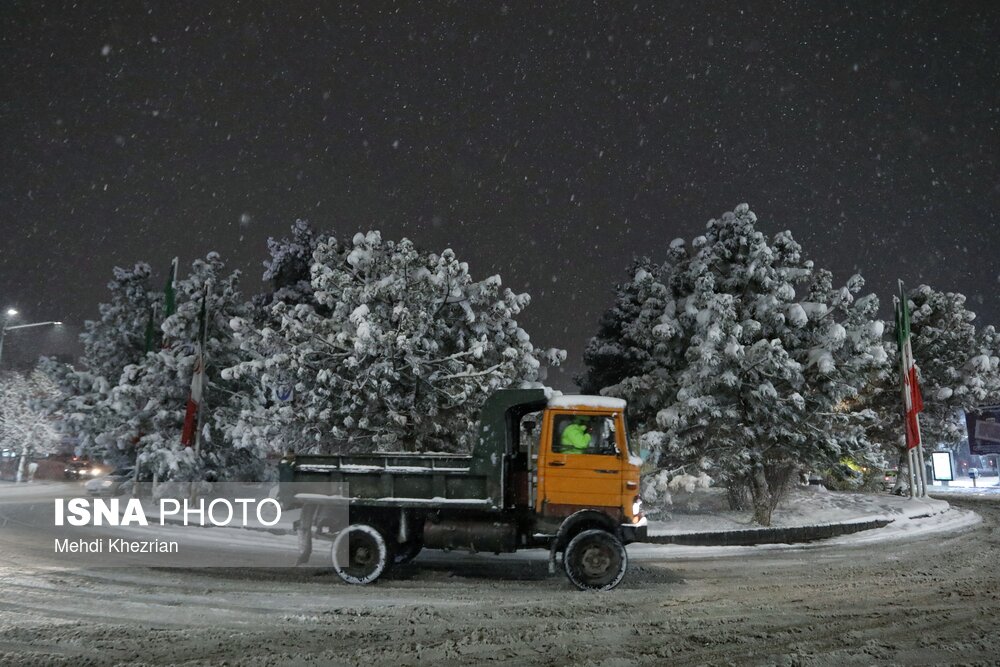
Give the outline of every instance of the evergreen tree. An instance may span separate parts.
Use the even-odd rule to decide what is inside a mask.
[[[34,456],[54,453],[58,448],[61,439],[55,423],[45,405],[56,397],[59,388],[43,372],[36,370],[29,374],[10,372],[0,374],[0,447],[18,452],[19,459],[15,481],[20,482],[26,480],[29,461]]]
[[[938,291],[927,285],[921,285],[907,292],[911,314],[911,332],[914,358],[917,365],[924,405],[920,418],[922,441],[927,451],[943,446],[955,449],[966,435],[964,411],[1000,402],[1000,337],[992,325],[977,331],[974,322],[977,315],[966,308],[966,299],[962,294]],[[881,444],[889,456],[897,457],[900,471],[905,471],[907,460],[903,433],[898,350],[895,341],[894,323],[889,323],[886,346],[892,362],[890,371],[863,395],[863,404],[880,417],[869,431],[869,436]],[[907,476],[900,474],[897,478],[897,488],[901,488]]]
[[[121,451],[136,448],[138,465],[159,479],[188,480],[200,478],[207,469],[224,478],[254,477],[262,473],[260,455],[235,451],[230,438],[233,423],[243,404],[242,394],[254,389],[221,377],[220,370],[240,361],[240,352],[230,327],[230,320],[247,317],[250,311],[239,290],[239,271],[228,272],[219,255],[213,252],[193,263],[191,273],[176,282],[176,311],[162,323],[165,347],[147,354],[138,362],[125,367],[117,384],[112,388],[110,403],[119,420],[107,433]],[[207,293],[207,329],[205,357],[207,383],[204,387],[203,418],[200,433],[201,457],[179,443],[200,339],[202,303]]]
[[[39,366],[61,389],[47,404],[59,429],[74,440],[82,453],[118,462],[123,454],[108,434],[120,420],[112,407],[111,390],[118,382],[126,366],[141,362],[146,352],[146,334],[151,314],[162,302],[162,294],[150,289],[151,270],[148,264],[140,262],[129,268],[116,267],[108,287],[110,299],[99,306],[99,319],[85,322],[84,330],[80,337],[84,350],[78,368],[44,358]]]
[[[616,384],[627,377],[638,374],[650,357],[648,351],[630,336],[635,323],[639,318],[644,299],[643,288],[659,270],[649,259],[643,258],[634,261],[628,272],[630,280],[617,286],[614,303],[600,318],[597,334],[589,340],[583,355],[586,371],[575,380],[583,393],[596,395],[603,388]]]
[[[329,235],[325,233],[317,233],[308,222],[300,219],[296,221],[292,227],[290,236],[279,238],[269,238],[267,244],[270,257],[264,263],[265,271],[262,279],[270,285],[271,289],[257,300],[259,306],[266,307],[277,301],[289,304],[308,303],[312,297],[311,268],[313,264],[313,255],[320,244],[329,242]]]
[[[274,298],[263,328],[243,318],[232,323],[247,358],[226,371],[227,379],[248,379],[259,388],[257,397],[248,399],[233,435],[246,447],[325,451],[421,449],[454,451],[469,448],[478,408],[494,389],[536,382],[544,377],[543,364],[559,364],[565,353],[537,350],[514,318],[529,304],[529,296],[502,289],[498,275],[476,282],[450,249],[438,255],[421,252],[408,240],[383,241],[379,233],[357,234],[348,245],[327,236],[314,248],[310,270],[310,300],[301,304]],[[279,387],[293,387],[291,400],[280,400],[274,395]]]
[[[864,282],[854,275],[845,286],[834,286],[831,273],[816,268],[787,231],[769,240],[756,227],[756,216],[743,205],[708,224],[706,235],[695,238],[689,248],[681,239],[671,243],[667,261],[644,288],[645,296],[629,333],[628,344],[640,346],[648,356],[642,371],[604,389],[604,393],[625,398],[653,417],[638,425],[645,445],[656,451],[664,464],[696,466],[710,471],[731,487],[750,490],[756,522],[766,525],[789,479],[801,467],[826,467],[847,456],[866,461],[872,452],[863,427],[874,415],[849,408],[869,380],[885,370],[886,358],[881,342],[883,323],[877,319],[878,300],[873,294],[858,298]]]
[[[966,298],[963,294],[936,291],[926,285],[921,285],[907,294],[911,304],[911,329],[914,358],[917,364],[925,405],[920,417],[922,439],[931,450],[938,444],[954,446],[966,435],[963,412],[999,400],[1000,382],[998,359],[997,333],[991,325],[977,332],[973,323],[977,315],[966,308]]]

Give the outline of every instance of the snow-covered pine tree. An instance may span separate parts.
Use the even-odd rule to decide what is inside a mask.
[[[220,377],[220,370],[239,362],[240,352],[229,325],[230,320],[247,316],[250,311],[239,290],[239,271],[228,272],[219,255],[214,252],[193,263],[191,273],[176,282],[176,312],[161,324],[166,346],[146,354],[139,362],[126,367],[111,394],[111,404],[119,419],[108,435],[123,449],[137,447],[140,468],[162,480],[189,480],[199,478],[206,469],[215,471],[222,478],[255,477],[261,473],[259,455],[234,450],[229,440],[232,424],[245,401],[243,394],[254,389]],[[208,283],[206,366],[206,378],[201,435],[202,455],[199,460],[192,448],[182,447],[180,438],[199,340],[201,306],[206,290]]]
[[[313,252],[310,285],[313,295],[308,303],[294,304],[275,299],[267,318],[276,324],[259,328],[250,321],[238,318],[231,323],[248,358],[226,371],[228,379],[250,378],[270,399],[263,405],[246,405],[233,437],[247,446],[308,451],[395,450],[454,451],[469,448],[476,414],[487,396],[495,389],[529,384],[544,379],[544,364],[555,365],[565,357],[562,351],[536,349],[515,318],[529,304],[529,296],[503,289],[498,275],[476,282],[450,249],[438,255],[419,251],[409,240],[384,241],[378,232],[357,235],[346,245],[326,236]],[[290,401],[276,400],[273,390],[286,386],[294,388]]]
[[[666,263],[657,265],[647,259],[635,260],[629,271],[630,280],[617,288],[615,304],[603,314],[598,335],[589,341],[584,356],[586,371],[578,382],[585,393],[604,393],[605,389],[619,385],[631,396],[628,406],[630,427],[640,434],[656,428],[655,416],[663,402],[660,391],[671,391],[675,368],[664,366],[665,360],[684,357],[679,340],[661,336],[661,317],[670,297],[667,285],[676,265],[687,257],[684,243],[678,239],[668,247]]]
[[[1000,373],[996,330],[990,325],[977,332],[974,322],[976,314],[966,308],[966,298],[963,294],[937,291],[926,285],[921,285],[908,294],[911,304],[911,328],[914,358],[918,366],[924,399],[924,410],[920,415],[922,438],[932,450],[937,443],[954,446],[966,435],[963,411],[997,401],[1000,388]]]
[[[60,392],[47,403],[59,429],[74,440],[81,453],[114,461],[127,458],[107,435],[120,420],[111,403],[111,389],[118,382],[125,367],[140,362],[145,355],[147,334],[152,310],[162,302],[162,295],[150,289],[151,270],[148,264],[140,262],[129,268],[116,267],[108,287],[110,299],[99,306],[99,318],[85,323],[80,339],[83,345],[83,352],[77,367],[47,359],[42,360],[40,367],[60,388]],[[159,347],[160,337],[156,334],[155,346]]]
[[[20,482],[26,479],[29,459],[35,456],[57,452],[61,439],[54,420],[45,405],[55,399],[59,393],[56,385],[45,373],[36,370],[28,374],[9,372],[0,374],[0,447],[13,450],[19,454],[16,481]]]
[[[641,322],[629,337],[649,352],[645,370],[602,391],[655,409],[655,423],[644,424],[643,442],[671,465],[683,464],[708,470],[727,485],[750,489],[756,522],[769,526],[772,512],[793,472],[804,467],[827,467],[846,455],[864,461],[871,453],[862,426],[872,415],[850,407],[871,376],[883,371],[886,361],[881,341],[884,324],[877,319],[878,300],[873,294],[858,298],[864,282],[854,275],[844,287],[834,287],[831,274],[814,267],[788,232],[779,233],[769,241],[756,227],[756,217],[745,204],[708,223],[706,235],[695,238],[689,250],[681,239],[671,243],[668,260],[646,290],[653,296],[640,308]]]
[[[583,394],[595,394],[605,387],[617,384],[625,378],[640,373],[649,358],[649,351],[632,339],[631,333],[640,317],[641,309],[647,298],[643,291],[644,286],[657,274],[658,268],[647,257],[634,260],[628,271],[629,280],[616,287],[615,300],[611,307],[603,313],[599,321],[597,334],[589,340],[583,355],[586,371],[575,379]]]
[[[921,285],[907,292],[910,303],[912,344],[924,401],[924,410],[920,415],[922,440],[927,451],[942,446],[954,449],[965,436],[964,411],[981,406],[1000,403],[1000,336],[992,325],[977,330],[974,324],[977,315],[967,308],[965,295],[936,290],[926,285]],[[865,404],[881,417],[869,436],[881,443],[890,455],[898,456],[900,471],[907,466],[902,421],[902,400],[899,387],[898,350],[895,343],[894,323],[889,323],[887,345],[893,361],[891,372],[865,395]],[[901,485],[906,476],[901,474],[897,483]]]
[[[263,280],[270,283],[271,290],[258,300],[261,306],[268,306],[277,301],[289,304],[308,303],[312,297],[312,288],[310,271],[313,260],[313,255],[319,244],[327,241],[329,237],[324,233],[317,233],[308,222],[300,219],[296,221],[292,227],[290,236],[279,238],[269,238],[267,244],[270,257],[264,263],[265,270]]]

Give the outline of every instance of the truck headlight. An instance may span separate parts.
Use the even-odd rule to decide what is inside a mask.
[[[641,516],[642,512],[642,502],[640,497],[636,496],[633,502],[632,507],[632,516],[637,517]]]

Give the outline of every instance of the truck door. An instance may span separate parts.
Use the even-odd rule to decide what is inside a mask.
[[[546,415],[546,424],[539,447],[539,467],[540,489],[538,510],[549,516],[566,516],[584,508],[602,508],[607,512],[619,515],[622,511],[622,481],[623,459],[620,454],[615,415],[602,413],[560,412],[554,411]]]

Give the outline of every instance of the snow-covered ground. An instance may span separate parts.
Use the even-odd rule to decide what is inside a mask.
[[[940,483],[930,485],[928,491],[931,495],[942,496],[958,495],[963,496],[989,496],[1000,497],[1000,479],[995,476],[981,477],[974,481],[966,477],[954,480],[946,484]]]
[[[1000,578],[1000,502],[955,500],[961,507],[925,519],[899,519],[889,527],[807,545],[715,548],[633,545],[631,570],[620,588],[607,594],[584,594],[571,589],[562,576],[549,575],[541,551],[502,557],[428,552],[371,587],[347,587],[325,568],[196,569],[94,568],[53,570],[36,568],[14,548],[4,552],[0,572],[0,664],[215,664],[227,659],[246,665],[319,664],[413,665],[418,664],[569,664],[592,665],[791,664],[818,665],[925,664],[996,664],[994,629],[1000,614],[1000,596],[994,583]],[[282,540],[285,536],[255,533],[255,540]],[[970,506],[983,515],[984,524],[977,523]]]

